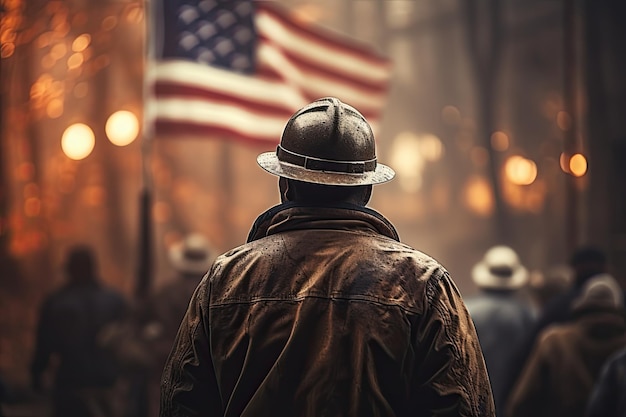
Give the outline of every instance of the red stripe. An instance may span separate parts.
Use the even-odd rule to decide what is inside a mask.
[[[239,141],[250,144],[255,144],[263,146],[269,145],[274,146],[279,143],[280,137],[273,138],[263,137],[256,135],[248,135],[231,128],[219,127],[212,125],[195,124],[194,123],[159,119],[155,124],[155,128],[159,135],[165,138],[171,138],[176,139],[180,138],[181,134],[193,136],[197,136],[200,139],[205,139],[201,136],[208,136],[208,138],[213,139],[226,136]]]
[[[385,57],[373,51],[371,47],[360,42],[345,35],[340,35],[321,26],[313,26],[297,21],[287,9],[275,2],[267,1],[257,3],[258,10],[265,11],[279,20],[291,30],[298,32],[304,37],[312,40],[317,43],[324,44],[324,48],[340,50],[345,54],[351,55],[363,60],[368,61],[375,65],[388,64],[389,60]],[[338,36],[345,37],[339,43]]]
[[[338,82],[352,86],[356,88],[377,93],[385,91],[387,87],[387,81],[383,80],[378,82],[374,81],[369,81],[362,78],[358,78],[353,74],[345,73],[333,68],[321,66],[318,62],[299,56],[295,55],[284,49],[280,49],[290,62],[291,62],[297,67],[301,68],[307,72],[321,75],[325,77],[332,78]],[[262,61],[258,61],[259,70],[266,73],[275,72],[271,65]],[[280,48],[280,46],[276,44],[270,39],[263,37],[264,41]]]
[[[174,82],[157,81],[154,88],[156,97],[163,98],[171,97],[200,99],[217,104],[233,104],[239,107],[244,107],[254,112],[262,115],[273,116],[279,115],[280,116],[287,114],[291,115],[295,110],[287,106],[279,106],[274,103],[259,102],[224,93],[211,90],[207,88],[194,87],[187,85],[178,84]]]

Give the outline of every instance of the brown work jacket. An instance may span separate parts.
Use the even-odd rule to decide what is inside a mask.
[[[288,203],[272,208],[257,219],[247,243],[224,254],[217,259],[195,292],[164,370],[161,392],[161,416],[297,417],[382,416],[494,416],[493,401],[486,370],[474,327],[457,288],[444,268],[432,258],[400,242],[392,225],[378,213],[367,208],[348,205],[337,207],[304,207]]]

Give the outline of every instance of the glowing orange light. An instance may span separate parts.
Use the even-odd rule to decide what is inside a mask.
[[[106,31],[112,30],[116,25],[117,27],[118,20],[116,16],[108,16],[103,19],[103,20],[101,24],[102,29]]]
[[[92,151],[95,145],[95,135],[89,126],[81,123],[77,123],[68,127],[63,134],[61,142],[62,149],[66,156],[74,160],[81,160],[88,156]]]
[[[391,156],[392,165],[396,171],[398,178],[398,182],[403,190],[410,193],[418,191],[422,184],[422,172],[425,162],[420,150],[420,137],[414,133],[409,131],[405,131],[398,134],[392,143]]]
[[[505,173],[510,182],[517,185],[529,185],[533,183],[537,176],[537,169],[536,164],[532,160],[524,158],[518,155],[516,155],[508,158],[505,164]]]
[[[129,144],[134,141],[138,134],[139,130],[139,123],[137,117],[131,112],[122,110],[114,113],[109,117],[105,125],[105,129],[107,136],[112,143],[118,146],[124,146]]]
[[[40,48],[43,48],[49,46],[52,36],[52,32],[46,32],[39,35],[39,36],[36,40],[36,46]]]
[[[65,44],[63,43],[56,43],[50,50],[50,54],[53,59],[58,60],[62,58],[67,52],[67,48]]]
[[[577,177],[584,176],[587,171],[588,163],[587,165],[587,160],[584,155],[580,154],[575,154],[570,158],[569,163],[569,167],[571,174]]]
[[[131,23],[140,23],[143,19],[143,12],[142,8],[137,6],[138,5],[132,5],[127,8],[126,13],[126,20]]]
[[[438,161],[442,157],[444,150],[442,142],[438,137],[433,134],[424,134],[419,136],[418,135],[419,140],[418,145],[420,153],[425,160],[433,162]]]
[[[48,104],[46,107],[46,113],[48,117],[52,119],[60,117],[63,113],[64,109],[63,102],[61,99],[52,99]]]
[[[91,36],[88,34],[81,34],[73,41],[72,46],[72,50],[75,52],[81,52],[85,50],[89,45],[91,41]]]
[[[566,173],[570,173],[569,163],[569,159],[566,153],[561,153],[559,157],[559,164],[562,171]]]
[[[484,177],[474,176],[468,180],[464,188],[464,203],[474,213],[481,216],[488,216],[493,212],[494,202],[491,188],[489,183]]]
[[[68,58],[67,65],[69,69],[72,69],[80,67],[83,63],[84,59],[83,54],[79,52],[73,54]]]

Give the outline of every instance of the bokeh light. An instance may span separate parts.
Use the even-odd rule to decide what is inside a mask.
[[[89,45],[91,41],[91,36],[88,34],[81,34],[73,41],[72,46],[72,50],[75,52],[81,52],[85,50]]]
[[[55,98],[56,99],[51,99],[46,107],[46,113],[49,118],[54,119],[59,117],[63,114],[64,108],[63,102],[61,99]]]
[[[121,146],[125,146],[133,142],[137,137],[139,130],[139,123],[137,117],[132,112],[123,110],[122,111],[118,111],[112,114],[108,119],[105,126],[105,130],[108,138],[114,145]]]
[[[67,51],[67,46],[63,43],[57,43],[52,47],[50,51],[50,55],[54,60],[58,60],[62,58],[66,55]]]
[[[406,131],[400,133],[393,141],[391,152],[391,164],[394,168],[397,174],[399,183],[402,189],[407,192],[416,192],[421,188],[422,182],[422,171],[424,164],[424,159],[420,152],[420,140],[419,136],[411,132]]]
[[[73,54],[68,58],[67,63],[68,69],[74,69],[79,67],[83,64],[84,60],[83,54],[79,52],[77,52]]]
[[[444,150],[442,142],[438,137],[433,134],[424,134],[418,136],[418,148],[421,155],[424,159],[431,162],[435,162],[441,159]]]
[[[95,145],[95,136],[91,128],[85,124],[81,123],[77,123],[68,127],[64,132],[62,136],[61,145],[64,154],[71,159],[76,160],[81,160],[88,156],[92,151]]]
[[[570,173],[569,162],[570,158],[568,158],[567,154],[563,152],[563,153],[560,154],[559,159],[559,164],[562,171],[566,173]]]
[[[529,185],[533,183],[537,176],[537,167],[534,161],[531,160],[518,155],[515,155],[510,157],[506,160],[504,168],[507,179],[512,183],[518,185]]]
[[[572,124],[572,119],[570,115],[566,112],[564,111],[559,111],[557,114],[556,121],[557,125],[561,130],[566,131],[570,129]]]
[[[108,16],[103,19],[103,20],[101,24],[102,29],[106,31],[112,30],[112,29],[116,27],[118,22],[118,18],[115,16]]]
[[[579,153],[572,156],[569,161],[569,169],[572,175],[579,177],[584,176],[587,171],[588,163],[587,165],[587,160],[584,155]]]
[[[505,151],[509,148],[510,144],[509,137],[504,132],[500,131],[496,131],[492,133],[490,139],[492,148],[497,151]]]
[[[494,201],[490,184],[488,180],[481,176],[474,176],[469,178],[464,187],[463,200],[465,205],[472,212],[480,216],[488,216],[493,213],[494,205]]]

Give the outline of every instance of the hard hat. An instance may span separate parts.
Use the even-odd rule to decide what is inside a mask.
[[[520,262],[518,255],[512,248],[502,245],[497,245],[488,250],[481,261],[475,265],[472,271],[472,278],[476,285],[482,288],[503,289],[510,289],[511,290],[520,288],[526,284],[528,280],[528,271]]]
[[[300,109],[288,120],[276,151],[263,153],[257,157],[258,164],[269,173],[282,177],[318,184],[352,186],[383,183],[392,179],[396,173],[389,167],[377,162],[374,136],[370,126],[362,115],[354,108],[333,97],[326,97],[315,101]]]
[[[211,265],[213,260],[209,241],[202,235],[197,233],[193,233],[186,236],[185,238],[171,246],[169,250],[169,259],[174,269],[182,273],[202,275],[207,272]]]

